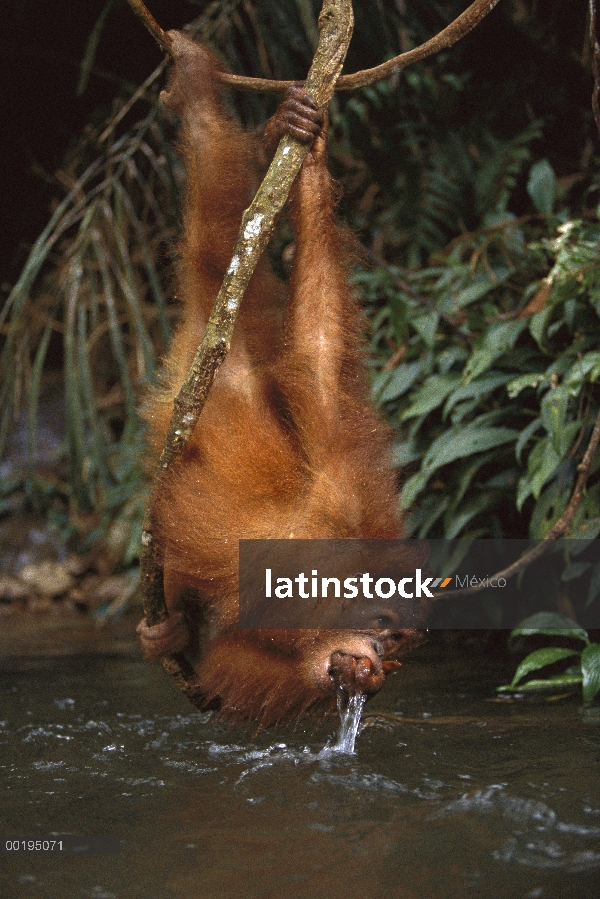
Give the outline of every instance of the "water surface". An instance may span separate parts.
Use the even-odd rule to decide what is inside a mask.
[[[337,736],[335,719],[316,726],[272,729],[253,739],[251,731],[229,728],[191,709],[160,668],[121,656],[5,661],[0,670],[0,771],[3,801],[0,815],[2,836],[37,836],[65,833],[119,836],[120,854],[41,856],[13,852],[0,855],[0,895],[10,897],[125,899],[318,899],[500,897],[572,899],[600,896],[600,729],[593,713],[582,715],[574,699],[523,704],[494,701],[494,686],[508,679],[507,665],[488,659],[445,657],[427,647],[414,655],[367,707],[354,756],[321,752]]]

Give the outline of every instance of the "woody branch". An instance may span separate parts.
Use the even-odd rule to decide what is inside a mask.
[[[342,75],[337,79],[336,90],[350,90],[369,85],[392,75],[413,64],[452,46],[477,26],[497,4],[500,0],[475,0],[469,7],[438,34],[423,44],[395,57],[376,67],[347,75]],[[258,92],[276,91],[281,93],[291,86],[305,84],[300,81],[277,80],[247,77],[223,72],[218,74],[222,82],[240,90]],[[158,24],[141,0],[127,0],[133,10],[141,19],[154,38],[167,53],[171,53],[168,36]]]

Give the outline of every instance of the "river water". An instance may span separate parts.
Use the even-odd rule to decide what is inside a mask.
[[[427,646],[415,654],[366,708],[354,756],[321,751],[336,740],[335,719],[311,727],[277,728],[253,737],[252,731],[227,727],[192,709],[160,668],[140,662],[133,654],[6,660],[0,664],[0,772],[2,791],[0,836],[6,837],[113,836],[121,842],[118,854],[6,852],[0,853],[0,895],[9,899],[179,899],[442,899],[460,897],[521,897],[525,899],[581,899],[600,896],[600,721],[592,708],[583,714],[575,699],[529,702],[496,702],[494,686],[507,680],[515,662],[445,653]]]

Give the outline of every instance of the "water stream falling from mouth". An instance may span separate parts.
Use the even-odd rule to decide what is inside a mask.
[[[355,743],[360,724],[362,712],[366,699],[366,695],[362,693],[349,694],[343,687],[339,687],[337,693],[337,706],[340,717],[340,726],[336,743],[327,749],[331,752],[354,754],[355,748]]]

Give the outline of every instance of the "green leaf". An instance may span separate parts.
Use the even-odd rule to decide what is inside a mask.
[[[400,365],[398,368],[391,372],[380,373],[375,382],[373,391],[377,406],[385,403],[396,399],[408,391],[421,375],[424,370],[424,361],[420,359],[416,361]]]
[[[458,459],[473,455],[504,444],[514,441],[519,433],[515,429],[500,427],[477,427],[472,424],[456,431],[444,434],[437,438],[430,447],[424,458],[422,469],[430,475],[437,469]]]
[[[553,305],[548,300],[545,306],[541,311],[531,316],[529,320],[529,330],[532,336],[540,348],[544,349],[544,338],[547,326],[550,319],[553,314]]]
[[[517,508],[522,508],[523,503],[529,494],[533,493],[535,499],[538,500],[544,486],[560,465],[561,459],[552,447],[549,437],[541,440],[535,445],[528,458],[528,474],[520,479],[518,487]]]
[[[415,440],[409,437],[408,439],[395,441],[392,447],[392,454],[391,461],[392,467],[397,468],[404,469],[409,465],[422,457],[422,451],[420,451]]]
[[[503,244],[509,252],[514,252],[521,255],[525,249],[525,241],[523,232],[518,226],[518,217],[509,211],[505,210],[501,212],[490,212],[484,215],[482,223],[484,228],[498,228],[504,226],[502,237]]]
[[[593,530],[596,521],[600,515],[600,482],[588,488],[578,509],[575,518],[573,529],[573,534],[583,531],[583,535],[585,535],[585,529],[588,523]],[[597,456],[597,461],[592,464],[592,474],[596,469],[599,462],[600,464],[600,457]]]
[[[511,687],[514,687],[524,677],[531,672],[555,663],[556,662],[574,655],[578,655],[578,651],[572,649],[555,647],[546,647],[534,651],[527,656],[519,665],[511,682]]]
[[[534,164],[530,171],[527,186],[527,190],[537,210],[544,215],[550,215],[554,204],[556,180],[552,167],[548,161],[545,159]]]
[[[556,481],[545,489],[536,503],[530,519],[529,532],[531,538],[539,540],[544,539],[565,509],[569,498],[568,493],[560,488]]]
[[[498,692],[539,692],[551,690],[555,691],[566,688],[570,689],[574,687],[578,687],[582,682],[582,676],[579,674],[564,674],[544,679],[533,679],[525,683],[520,685],[516,688],[511,685],[507,685],[497,688]]]
[[[478,274],[475,278],[470,277],[468,286],[456,294],[454,298],[454,305],[455,309],[459,309],[480,299],[509,277],[510,271],[504,267],[498,272],[494,272],[497,278],[491,279],[487,272]]]
[[[596,351],[592,351],[584,354],[582,358],[577,360],[573,365],[566,378],[564,383],[568,388],[571,395],[577,393],[586,377],[589,373],[592,382],[597,378],[600,371],[600,352]]]
[[[510,381],[511,376],[504,373],[494,372],[490,372],[467,384],[462,383],[458,388],[451,393],[446,402],[443,413],[443,417],[446,418],[456,404],[462,401],[476,397],[481,400],[494,390]]]
[[[433,375],[426,379],[414,396],[411,404],[401,415],[402,421],[421,415],[425,415],[442,404],[448,395],[461,380],[460,374],[445,374],[443,375]]]
[[[490,410],[479,415],[475,418],[471,420],[465,425],[462,424],[463,420],[470,415],[478,404],[478,401],[475,399],[470,401],[465,401],[458,404],[451,414],[451,418],[453,425],[452,430],[457,431],[462,427],[476,428],[480,430],[485,426],[495,425],[502,421],[510,412],[504,404],[494,404]]]
[[[572,528],[569,537],[564,538],[566,547],[571,556],[575,557],[593,544],[600,533],[600,518],[598,517],[584,519],[579,525]]]
[[[449,497],[445,497],[440,502],[439,498],[429,497],[434,502],[424,503],[420,503],[418,509],[414,510],[410,513],[410,520],[407,524],[407,532],[412,535],[418,530],[417,536],[420,538],[426,537],[430,529],[435,523],[444,513],[449,503]]]
[[[524,389],[528,387],[535,388],[544,380],[545,376],[543,373],[528,373],[511,380],[507,387],[507,391],[510,398],[513,399]]]
[[[594,643],[585,647],[581,655],[581,664],[583,680],[583,697],[585,702],[588,703],[594,699],[600,690],[600,644]]]
[[[424,458],[421,469],[406,482],[403,488],[401,502],[402,508],[408,509],[418,494],[426,485],[433,473],[439,468],[456,460],[514,441],[518,432],[510,428],[480,427],[473,424],[466,427],[440,435],[431,445]]]
[[[453,490],[452,503],[452,510],[459,508],[463,498],[473,479],[477,472],[493,458],[495,452],[492,451],[478,456],[473,460],[469,460],[464,469],[460,475],[457,487]]]
[[[411,323],[429,350],[433,348],[439,321],[439,315],[433,311],[416,317],[411,320]]]
[[[401,508],[405,510],[409,508],[413,503],[416,497],[426,485],[432,472],[426,472],[421,470],[411,477],[403,486],[401,494]]]
[[[556,453],[562,457],[567,450],[569,443],[565,445],[566,439],[564,426],[569,400],[568,390],[562,385],[548,391],[543,398],[541,405],[541,415],[543,424],[552,440],[552,445]]]
[[[521,321],[496,322],[488,326],[484,333],[475,343],[474,349],[465,367],[464,378],[466,383],[476,378],[490,368],[493,362],[504,353],[513,348],[519,336],[527,325],[527,320]]]
[[[439,372],[443,374],[448,373],[455,364],[459,364],[461,369],[469,354],[466,348],[462,346],[454,346],[450,345],[436,354],[436,365]]]
[[[520,464],[521,460],[521,455],[524,448],[529,440],[535,432],[537,430],[542,426],[541,418],[534,419],[534,420],[522,430],[516,443],[515,450],[516,459]]]
[[[401,347],[408,338],[407,305],[401,298],[396,295],[392,295],[389,299],[388,305],[390,317],[390,321],[394,330],[397,344]]]
[[[494,499],[490,494],[485,492],[475,496],[461,507],[459,512],[452,515],[447,515],[446,519],[444,536],[448,541],[458,536],[470,521],[486,509],[493,505]]]
[[[474,398],[460,402],[453,408],[450,418],[452,426],[455,427],[460,426],[465,420],[469,421],[480,405],[480,397],[474,397]]]
[[[509,642],[518,636],[530,636],[540,634],[551,636],[558,636],[581,640],[587,644],[589,640],[587,632],[568,617],[556,612],[539,612],[522,621],[510,634]]]

